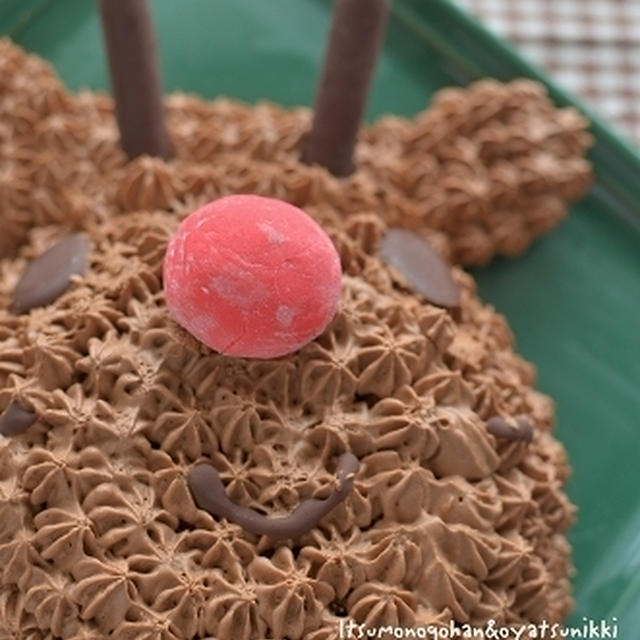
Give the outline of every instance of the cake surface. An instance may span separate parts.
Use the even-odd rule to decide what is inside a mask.
[[[555,110],[538,86],[525,81],[504,85],[491,82],[440,93],[429,110],[411,120],[388,117],[362,131],[357,172],[343,181],[298,161],[300,144],[309,123],[309,111],[174,95],[167,98],[168,122],[177,157],[169,162],[143,157],[129,162],[119,149],[111,100],[98,94],[68,94],[46,64],[4,41],[0,42],[0,202],[4,219],[0,244],[0,412],[16,405],[36,422],[22,434],[0,440],[0,638],[219,638],[330,639],[347,617],[368,626],[504,622],[561,621],[570,609],[570,549],[564,534],[575,511],[562,491],[568,472],[564,448],[552,437],[553,403],[534,389],[534,369],[515,354],[506,320],[478,300],[472,279],[457,267],[452,274],[462,293],[459,309],[436,307],[410,287],[406,277],[380,258],[380,246],[392,226],[413,229],[453,262],[479,265],[498,253],[515,255],[539,233],[552,227],[588,185],[585,122],[572,110]],[[166,243],[182,218],[204,202],[228,193],[254,193],[282,198],[303,208],[326,229],[339,252],[344,272],[340,310],[324,334],[289,357],[262,361],[226,357],[207,349],[169,319],[163,298],[161,275]],[[311,531],[284,542],[256,535],[198,509],[187,486],[188,471],[199,461],[212,462],[233,501],[271,515],[287,514],[307,497],[326,498],[335,487],[335,461],[346,451],[361,461],[352,492]],[[14,289],[27,264],[61,238],[80,230],[90,239],[89,267],[56,301],[21,314],[12,312]],[[487,427],[493,419],[518,417],[532,425],[531,442],[497,436]]]

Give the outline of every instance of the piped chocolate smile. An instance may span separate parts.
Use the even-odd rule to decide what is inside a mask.
[[[189,473],[189,484],[196,503],[212,515],[225,518],[241,526],[249,532],[260,535],[266,535],[274,539],[295,538],[311,530],[334,508],[346,498],[353,485],[355,475],[359,468],[359,461],[352,453],[344,453],[339,457],[336,474],[339,482],[339,487],[325,499],[310,498],[301,502],[290,515],[282,517],[269,517],[259,513],[252,509],[238,505],[229,499],[217,470],[211,464],[198,464]]]

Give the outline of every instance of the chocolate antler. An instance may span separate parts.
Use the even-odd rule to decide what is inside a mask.
[[[315,105],[314,118],[302,159],[309,164],[321,164],[336,176],[346,176],[354,170],[353,154],[359,127],[365,108],[370,85],[384,33],[390,0],[335,0],[334,11],[329,43]]]
[[[121,137],[121,145],[130,158],[145,154],[168,158],[174,153],[165,125],[162,98],[162,85],[150,10],[147,0],[98,0],[109,61],[111,81],[116,105],[116,114]]]

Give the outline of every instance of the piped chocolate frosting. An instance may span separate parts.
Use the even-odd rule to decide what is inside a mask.
[[[14,637],[99,638],[283,638],[311,640],[334,639],[345,616],[367,626],[463,623],[561,621],[570,609],[570,549],[565,535],[574,511],[563,490],[569,471],[563,447],[552,437],[553,404],[535,389],[535,369],[515,354],[506,320],[477,298],[473,280],[456,266],[450,271],[461,292],[455,315],[416,293],[378,254],[389,228],[411,228],[451,264],[484,262],[495,253],[515,253],[556,222],[588,182],[589,166],[581,157],[588,140],[583,119],[570,110],[555,110],[539,87],[527,81],[504,85],[488,82],[439,94],[430,109],[411,120],[389,117],[362,131],[355,172],[344,180],[299,162],[302,138],[310,123],[309,111],[173,95],[167,98],[168,124],[177,155],[171,163],[144,156],[130,162],[119,148],[112,101],[103,95],[66,93],[45,63],[0,40],[0,146],[4,233],[0,237],[0,398],[3,408],[17,397],[38,416],[38,428],[17,438],[0,438],[0,629]],[[291,356],[266,362],[229,358],[206,349],[169,320],[162,293],[162,262],[168,240],[181,218],[209,199],[231,192],[260,193],[296,202],[323,224],[339,252],[344,273],[340,311],[323,335]],[[188,472],[203,459],[214,465],[230,501],[275,517],[291,513],[308,499],[327,499],[337,480],[329,471],[343,451],[351,451],[361,465],[347,498],[294,540],[259,538],[223,517],[211,517],[192,500]],[[28,314],[11,311],[13,290],[30,258],[40,255],[73,225],[92,239],[91,264],[63,295]],[[528,446],[501,441],[486,430],[491,417],[528,415],[536,435]]]

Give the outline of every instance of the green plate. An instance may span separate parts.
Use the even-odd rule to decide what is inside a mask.
[[[568,447],[575,474],[568,490],[580,509],[578,523],[571,535],[574,546],[576,608],[572,621],[617,617],[622,639],[640,638],[640,325],[640,157],[598,119],[592,118],[597,143],[591,154],[598,180],[589,197],[574,208],[570,219],[517,260],[496,260],[489,268],[476,271],[481,295],[509,317],[521,353],[539,366],[539,387],[557,400],[558,435]],[[329,0],[193,0],[181,4],[171,0],[153,0],[167,90],[182,89],[210,97],[226,94],[250,101],[266,98],[290,105],[311,103],[329,18]],[[463,84],[484,75],[505,79],[526,75],[545,81],[558,104],[578,104],[503,43],[445,0],[395,0],[393,16],[370,104],[369,118],[387,112],[410,115],[423,108],[433,92],[444,85]],[[51,60],[70,88],[107,88],[107,76],[95,6],[86,0],[3,0],[0,4],[0,33],[11,35],[20,45]]]

